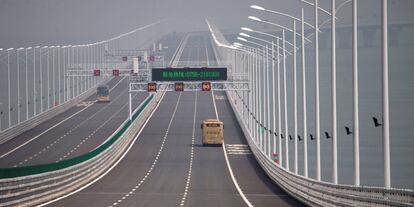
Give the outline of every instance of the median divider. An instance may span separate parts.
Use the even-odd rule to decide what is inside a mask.
[[[136,135],[143,126],[145,122],[155,108],[157,104],[162,98],[162,93],[150,94],[133,113],[132,120],[127,119],[121,125],[110,137],[107,141],[98,147],[86,154],[62,161],[54,163],[14,168],[4,168],[0,169],[0,206],[27,206],[38,205],[68,194],[97,179],[104,173],[117,163],[134,139]]]

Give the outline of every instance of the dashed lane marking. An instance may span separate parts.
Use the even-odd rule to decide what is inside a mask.
[[[226,149],[228,154],[237,155],[241,155],[252,154],[252,153],[249,146],[248,145],[240,144],[226,144]]]
[[[59,162],[68,157],[82,145],[89,139],[94,135],[104,126],[116,116],[129,104],[127,103],[126,103],[117,111],[112,115],[104,122],[90,134],[82,140],[81,141],[78,145],[71,150],[65,155],[61,157],[57,160],[54,162]],[[136,93],[133,98],[134,98],[138,95]]]
[[[69,135],[75,130],[97,115],[98,114],[103,111],[111,105],[108,105],[110,104],[106,105],[96,112],[91,116],[81,122],[61,136],[53,142],[46,146],[38,152],[35,154],[39,155],[45,152],[54,146],[58,143],[63,139]],[[26,159],[22,162],[19,162],[19,163],[13,166],[13,167],[17,167],[33,159]],[[114,100],[114,101],[120,98],[122,94],[121,92]],[[67,158],[70,154],[70,152],[61,158],[63,159]],[[86,140],[82,140],[79,144],[83,144],[85,141]],[[126,91],[127,89],[123,90]]]
[[[215,100],[225,100],[225,97],[221,95],[215,95]]]
[[[190,186],[192,174],[192,170],[194,155],[195,134],[196,115],[197,111],[197,92],[195,92],[196,96],[195,94],[194,113],[193,120],[192,139],[191,149],[190,158],[190,162],[188,172],[185,189],[180,203],[179,206],[184,206],[185,202],[188,197],[189,194],[188,194]]]
[[[96,102],[94,101],[84,101],[79,103],[75,106],[78,107],[87,107],[92,105]]]
[[[91,105],[82,109],[74,114],[70,116],[58,123],[51,127],[39,134],[29,140],[18,146],[6,153],[0,156],[0,158],[2,158],[10,154],[24,146],[36,139],[53,129],[63,123],[80,113],[90,107]],[[113,87],[110,89],[112,90],[120,84],[125,78],[121,78],[123,79],[119,80],[117,84]]]
[[[115,202],[111,205],[109,205],[109,207],[119,205],[138,189],[145,181],[151,173],[155,168],[157,164],[159,158],[164,148],[164,145],[166,141],[173,121],[178,108],[182,93],[179,93],[179,96],[172,115],[164,136],[159,150],[154,161],[152,165],[143,178],[138,182],[136,184],[133,188],[120,199]]]

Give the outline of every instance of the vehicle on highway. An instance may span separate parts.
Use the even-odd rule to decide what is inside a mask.
[[[222,145],[224,141],[223,131],[224,127],[223,122],[220,121],[216,119],[205,119],[201,125],[202,131],[203,132],[202,139],[202,144],[205,145]]]
[[[110,102],[109,90],[109,86],[107,85],[101,85],[97,87],[97,98],[98,102]]]

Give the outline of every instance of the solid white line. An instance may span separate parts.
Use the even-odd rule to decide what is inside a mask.
[[[24,146],[48,132],[61,124],[66,121],[80,113],[93,105],[94,104],[91,104],[83,109],[68,117],[60,122],[49,128],[43,132],[39,134],[31,139],[16,147],[10,151],[0,156],[0,159],[10,154]],[[111,90],[117,86],[119,85],[119,83],[125,78],[122,78]],[[96,103],[96,101],[92,101],[95,103]]]
[[[224,141],[222,145],[223,151],[228,169],[233,182],[238,192],[246,204],[247,206],[252,207],[254,207],[253,206],[244,194],[237,181],[232,170],[227,154],[225,146],[225,145]],[[212,90],[212,98],[215,111],[216,115],[216,118],[219,119],[219,118],[215,101],[214,97],[214,93]]]
[[[143,125],[140,130],[135,137],[133,141],[129,146],[128,148],[116,163],[101,175],[94,180],[82,187],[76,190],[65,195],[40,205],[38,206],[41,207],[47,205],[67,197],[76,193],[88,187],[93,184],[99,180],[107,174],[115,167],[117,166],[119,162],[123,159],[130,150],[139,136],[159,106],[166,93],[164,93],[161,98],[154,110],[151,113],[149,117],[148,117]]]

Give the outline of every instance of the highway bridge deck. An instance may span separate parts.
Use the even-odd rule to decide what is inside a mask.
[[[268,178],[246,146],[247,144],[224,93],[200,92],[167,92],[157,109],[154,113],[130,150],[118,165],[100,180],[75,194],[51,204],[51,206],[165,206],[242,206],[246,205],[234,184],[228,169],[224,152],[226,150],[227,155],[236,180],[247,198],[255,206],[298,206],[302,205],[279,188]],[[200,125],[203,119],[216,117],[216,109],[220,119],[225,122],[225,149],[218,146],[204,147],[201,143],[201,132]],[[204,36],[190,36],[181,59],[206,61],[207,56],[214,61],[214,55],[211,47],[205,47],[210,44],[209,39]]]

